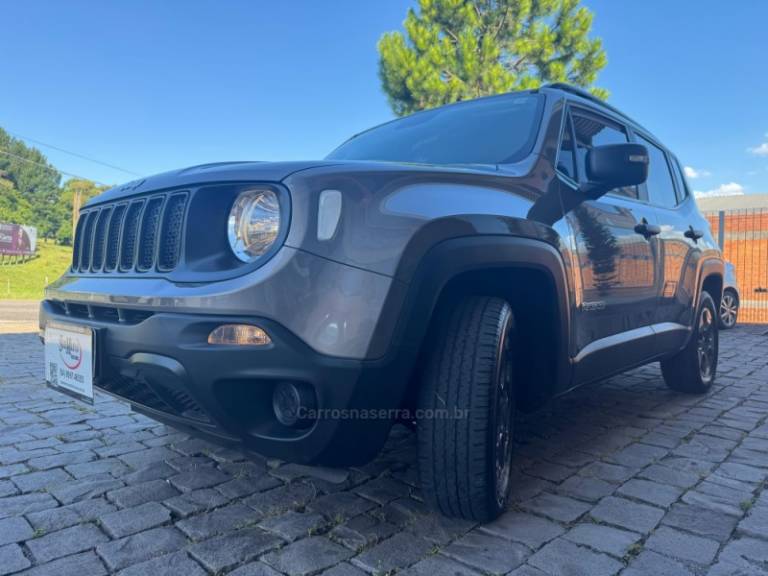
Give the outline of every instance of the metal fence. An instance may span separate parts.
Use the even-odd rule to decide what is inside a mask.
[[[744,209],[705,213],[726,259],[734,264],[739,287],[740,305],[739,323],[768,323],[768,209]]]

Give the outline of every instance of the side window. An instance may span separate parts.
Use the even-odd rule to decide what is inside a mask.
[[[668,161],[665,152],[660,148],[638,134],[638,141],[647,147],[649,155],[649,171],[648,178],[646,182],[650,203],[667,208],[674,208],[678,203]]]
[[[682,202],[689,194],[687,184],[681,170],[679,162],[676,158],[671,158],[673,173],[677,190],[678,202]]]
[[[626,143],[629,141],[626,130],[621,126],[607,119],[591,114],[575,111],[573,115],[573,123],[575,131],[577,164],[582,181],[586,180],[586,162],[587,154],[593,147],[612,144]],[[639,193],[636,186],[613,189],[612,193],[636,199]]]
[[[565,124],[559,150],[557,166],[557,170],[575,180],[577,180],[576,165],[576,155],[575,148],[573,144],[571,118],[569,113],[565,120]]]

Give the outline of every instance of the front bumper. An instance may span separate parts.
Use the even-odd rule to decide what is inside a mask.
[[[264,318],[242,316],[130,311],[50,300],[41,303],[40,319],[41,329],[50,321],[91,326],[96,332],[96,387],[131,402],[135,409],[165,423],[225,444],[294,462],[342,465],[358,464],[369,460],[381,449],[402,399],[408,370],[404,362],[388,357],[374,361],[331,357],[317,352],[280,324]],[[281,381],[299,382],[312,386],[321,416],[305,429],[290,428],[279,424],[272,410],[272,390]],[[207,343],[208,334],[217,326],[229,323],[255,324],[267,331],[273,342],[263,348],[211,345]]]

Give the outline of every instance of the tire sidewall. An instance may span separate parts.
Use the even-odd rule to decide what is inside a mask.
[[[695,360],[696,370],[696,375],[699,382],[699,386],[702,391],[708,391],[716,379],[719,356],[719,338],[720,318],[719,309],[716,305],[714,300],[707,291],[702,292],[701,300],[697,314],[691,350]],[[705,382],[702,376],[698,356],[698,350],[699,328],[701,317],[705,309],[709,309],[713,316],[714,354],[714,362],[712,368],[712,374],[710,380]]]
[[[493,378],[492,395],[489,417],[488,436],[486,449],[487,453],[488,478],[493,479],[492,486],[487,495],[489,508],[495,517],[506,509],[511,491],[511,481],[508,482],[502,503],[497,498],[496,455],[496,434],[499,418],[504,417],[509,418],[510,434],[510,452],[513,452],[514,440],[515,409],[514,380],[514,368],[512,368],[512,379],[510,383],[510,399],[509,414],[503,415],[498,413],[497,395],[499,394],[499,384],[504,362],[514,362],[513,346],[510,346],[508,351],[505,355],[505,343],[513,345],[515,332],[513,315],[510,307],[506,305],[499,317],[498,340]]]

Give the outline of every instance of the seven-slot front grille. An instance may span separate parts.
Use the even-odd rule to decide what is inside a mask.
[[[74,245],[72,271],[81,273],[124,272],[171,271],[176,267],[181,253],[184,219],[188,203],[188,192],[174,192],[110,204],[83,210],[77,224]]]

